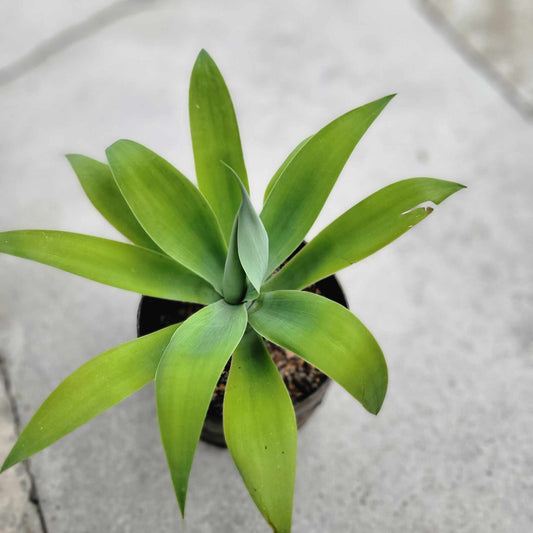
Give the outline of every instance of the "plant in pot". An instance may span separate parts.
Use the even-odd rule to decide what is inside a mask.
[[[198,188],[166,161],[138,143],[121,139],[107,149],[107,165],[80,155],[67,156],[92,204],[133,244],[66,232],[38,230],[0,232],[0,252],[34,260],[105,284],[144,294],[139,313],[139,337],[91,359],[62,382],[44,402],[19,437],[3,466],[2,471],[38,452],[155,379],[156,402],[161,436],[180,510],[184,514],[188,479],[199,436],[223,445],[224,440],[254,502],[274,531],[290,532],[296,457],[296,408],[308,401],[298,415],[302,423],[322,396],[328,375],[343,387],[371,413],[378,414],[387,389],[387,368],[380,346],[363,324],[349,311],[333,274],[375,252],[427,217],[432,209],[420,205],[427,202],[438,204],[464,186],[456,183],[430,178],[407,179],[385,187],[352,207],[302,247],[302,242],[321,209],[354,147],[393,96],[382,98],[344,114],[298,145],[283,163],[267,186],[262,211],[258,216],[249,199],[249,187],[234,110],[224,81],[212,58],[203,50],[198,57],[191,76],[189,109]],[[223,415],[205,416],[223,403]]]

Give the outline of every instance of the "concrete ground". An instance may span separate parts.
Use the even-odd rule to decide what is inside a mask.
[[[53,228],[119,238],[88,202],[62,154],[76,151],[102,159],[105,147],[124,136],[154,148],[189,176],[194,176],[187,117],[188,78],[197,52],[205,46],[223,70],[237,108],[254,201],[258,206],[268,179],[292,146],[340,113],[393,91],[399,94],[361,142],[342,175],[312,234],[361,198],[388,183],[407,177],[428,175],[461,181],[469,187],[437,208],[431,217],[393,245],[339,275],[352,308],[380,341],[390,366],[390,389],[379,417],[369,415],[338,386],[332,387],[323,406],[300,432],[293,532],[366,532],[527,533],[533,530],[533,369],[532,126],[531,2],[486,2],[476,11],[467,0],[381,3],[368,0],[239,2],[126,0],[83,3],[30,0],[0,4],[0,229]],[[151,385],[0,478],[0,533],[176,532],[199,533],[265,532],[269,530],[252,503],[227,452],[200,443],[190,482],[186,525],[180,521],[159,437]],[[25,260],[0,256],[0,456],[5,457],[20,430],[55,386],[87,359],[134,336],[137,295],[106,287]]]

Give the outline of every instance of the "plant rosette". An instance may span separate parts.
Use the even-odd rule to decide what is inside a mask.
[[[266,346],[278,369],[288,390],[294,408],[298,429],[307,421],[322,401],[331,381],[325,374],[291,352],[269,341],[265,341]],[[190,303],[143,296],[138,308],[137,327],[138,337],[143,336],[184,320],[202,308],[201,304]],[[231,357],[218,381],[205,418],[200,438],[205,441],[222,447],[226,446],[223,424],[223,399],[231,364]],[[343,291],[336,277],[332,275],[318,281],[304,290],[321,295],[347,307],[347,302]],[[288,259],[290,259],[304,246],[303,242]]]
[[[228,449],[256,506],[275,532],[290,532],[296,459],[297,422],[289,393],[263,339],[297,355],[343,386],[369,413],[378,414],[387,390],[387,367],[380,347],[366,327],[347,308],[323,296],[302,290],[379,250],[427,217],[433,210],[421,204],[439,204],[463,185],[433,178],[412,178],[396,182],[367,197],[336,219],[286,262],[303,240],[318,215],[354,147],[394,95],[387,96],[346,113],[300,143],[282,164],[267,186],[260,215],[253,209],[234,109],[225,82],[209,54],[201,51],[192,70],[189,98],[190,122],[198,188],[165,160],[141,144],[120,139],[106,150],[107,165],[81,155],[67,156],[88,197],[103,216],[133,244],[62,231],[28,230],[0,232],[0,252],[37,261],[105,284],[157,298],[204,305],[190,317],[109,350],[88,361],[64,380],[47,398],[20,435],[2,467],[2,471],[30,457],[154,380],[160,433],[179,507],[184,515],[188,481],[194,454],[217,382],[231,358],[223,406],[223,432]]]

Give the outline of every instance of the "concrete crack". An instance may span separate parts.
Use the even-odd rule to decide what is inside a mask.
[[[50,38],[43,41],[25,55],[4,67],[0,68],[0,86],[6,85],[18,79],[34,69],[72,45],[97,33],[104,28],[128,16],[149,8],[162,0],[120,0],[109,6],[100,10],[81,22],[66,28]]]
[[[20,434],[21,430],[21,421],[14,394],[10,377],[5,359],[0,354],[0,377],[5,388],[17,434]],[[48,530],[40,500],[36,482],[28,461],[24,461],[22,464],[26,471],[30,484],[30,488],[28,496],[29,500],[35,507],[41,528],[42,533],[48,533]]]
[[[508,102],[524,117],[529,120],[533,119],[533,107],[528,101],[523,98],[511,82],[501,75],[496,68],[494,68],[484,55],[473,47],[467,40],[450,22],[443,12],[427,0],[417,0],[417,4],[421,7],[421,10],[430,22],[466,60],[471,66],[483,74],[502,96]]]

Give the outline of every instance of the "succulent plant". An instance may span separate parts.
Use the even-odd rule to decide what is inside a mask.
[[[391,99],[390,95],[347,112],[298,145],[269,182],[260,216],[252,206],[235,113],[226,84],[211,57],[203,50],[198,57],[191,76],[189,111],[198,188],[168,162],[142,145],[123,139],[106,149],[108,165],[80,155],[67,156],[87,195],[101,214],[133,244],[67,232],[38,230],[0,232],[0,252],[30,259],[109,285],[146,295],[206,305],[181,324],[176,324],[111,349],[86,362],[51,393],[22,432],[2,467],[3,471],[38,452],[155,379],[157,410],[162,440],[179,506],[184,514],[189,474],[202,426],[216,383],[231,356],[232,362],[224,400],[224,429],[227,446],[255,503],[274,531],[290,532],[296,457],[296,422],[289,394],[263,341],[263,337],[295,353],[333,378],[371,413],[378,414],[387,389],[387,368],[380,346],[363,324],[348,309],[319,295],[300,290],[368,256],[409,230],[431,213],[424,203],[438,204],[464,186],[432,178],[410,178],[389,185],[355,205],[319,233],[279,271],[279,267],[302,242],[322,208],[345,163],[362,136]]]

